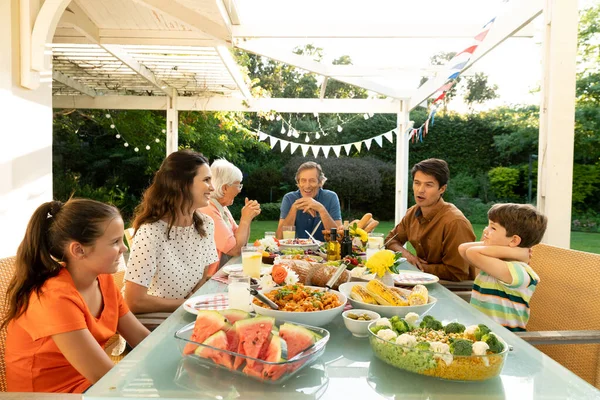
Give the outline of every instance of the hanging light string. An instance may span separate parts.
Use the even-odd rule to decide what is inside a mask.
[[[115,138],[120,141],[123,141],[123,146],[127,148],[131,146],[129,143],[124,137],[119,130],[109,110],[106,109],[105,118],[109,120],[110,124],[110,129],[116,130]],[[146,151],[151,151],[151,147],[148,143],[145,147]],[[136,145],[133,149],[136,153],[140,150]],[[160,143],[160,139],[155,137],[155,143]],[[162,128],[162,133],[165,134],[166,130]]]

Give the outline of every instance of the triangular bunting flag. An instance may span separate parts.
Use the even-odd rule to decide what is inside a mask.
[[[313,154],[315,158],[318,157],[318,156],[320,149],[321,146],[311,146],[311,149]]]
[[[260,131],[258,132],[259,140],[260,141],[264,141],[268,136],[268,135]]]
[[[290,142],[290,151],[292,155],[298,147],[300,145],[297,143]]]
[[[486,30],[481,32],[476,36],[475,35],[475,40],[480,42],[484,40],[487,35],[489,31],[490,30]]]
[[[390,131],[383,134],[383,135],[386,139],[390,141],[390,143],[393,143],[393,131]]]
[[[459,76],[460,72],[454,72],[454,73],[450,75],[447,79],[450,80],[450,79],[454,79]]]
[[[280,149],[282,153],[286,148],[287,146],[290,142],[282,140],[280,140]]]
[[[322,146],[323,153],[325,158],[328,158],[328,156],[332,146]]]
[[[343,146],[346,151],[346,154],[349,155],[350,155],[350,150],[352,146],[352,144],[347,144],[343,145]]]
[[[444,92],[440,95],[433,101],[434,103],[445,98],[446,92]]]
[[[357,142],[353,143],[354,146],[357,150],[359,153],[361,150],[361,148],[362,142]]]
[[[270,145],[272,149],[274,148],[279,139],[275,137],[271,136],[269,136]]]
[[[475,50],[478,46],[479,45],[472,45],[461,52],[457,54],[457,56],[465,53],[472,54],[473,54]]]
[[[455,70],[462,70],[464,68],[468,61],[464,61],[464,62],[459,63],[450,68],[450,69]]]
[[[309,145],[305,145],[303,144],[301,145],[300,145],[302,152],[303,156],[306,157],[306,155],[309,149]]]
[[[369,149],[370,151],[370,147],[373,139],[372,138],[368,138],[370,139],[364,140],[365,145],[368,151]]]
[[[381,135],[374,137],[375,142],[381,147],[382,147],[382,135]]]
[[[332,146],[332,148],[334,152],[336,155],[336,157],[339,157],[340,155],[341,150],[341,146]]]

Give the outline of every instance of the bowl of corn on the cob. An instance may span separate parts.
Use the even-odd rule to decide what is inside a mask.
[[[350,282],[340,285],[339,291],[345,295],[354,308],[370,310],[380,314],[383,317],[389,317],[396,316],[403,317],[410,312],[412,312],[422,315],[426,313],[434,306],[437,301],[435,297],[429,295],[426,287],[422,285],[415,285],[412,290],[403,289],[394,287],[389,287],[377,280],[373,280],[368,282]]]

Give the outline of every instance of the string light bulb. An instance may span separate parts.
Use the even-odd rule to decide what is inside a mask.
[[[108,119],[111,118],[111,115],[107,113],[106,115],[105,113],[105,117]]]
[[[369,116],[366,112],[363,116],[365,120],[369,119]]]
[[[320,136],[319,132],[316,132],[315,137],[316,139],[320,139],[321,135]]]
[[[165,129],[162,129],[162,132],[163,134],[167,132],[166,131]]]
[[[343,130],[342,126],[340,125],[337,126],[337,131],[340,132],[344,131]]]
[[[139,148],[137,147],[135,147],[134,150],[135,152],[139,152]]]
[[[299,136],[300,136],[298,132],[294,129],[293,131],[293,135],[295,138],[299,138]]]
[[[122,135],[118,134],[114,136],[118,139],[122,138],[121,137],[121,136]]]
[[[284,126],[283,125],[282,123],[281,134],[285,134],[286,132],[286,130]]]
[[[155,140],[156,143],[159,143],[160,141],[157,137]]]
[[[276,121],[280,121],[281,120],[281,116],[279,115],[276,116]]]
[[[145,150],[149,150],[152,148],[148,145],[147,144],[145,148],[147,149]]]
[[[305,138],[305,142],[307,143],[310,142],[310,137],[309,139],[308,133]]]
[[[111,124],[110,127],[111,129],[115,129],[115,125],[113,124]]]
[[[124,147],[128,147],[129,145],[126,141],[124,144]]]

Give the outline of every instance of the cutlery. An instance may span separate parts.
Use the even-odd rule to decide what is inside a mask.
[[[311,238],[312,238],[321,224],[322,221],[320,219],[318,223],[315,227],[311,233],[312,234],[309,234]],[[313,239],[314,241],[314,238]]]
[[[258,299],[262,302],[266,304],[271,308],[275,310],[279,309],[278,305],[272,301],[266,296],[262,293],[253,288],[248,288],[250,294]]]
[[[305,231],[308,235],[313,241],[314,244],[320,243],[314,238],[314,236],[306,230]]]
[[[394,234],[387,242],[385,242],[381,248],[385,248],[385,246],[391,242],[397,235],[398,234]]]
[[[343,263],[341,263],[337,270],[335,272],[327,282],[325,286],[326,287],[325,292],[329,291],[334,284],[335,286],[335,284],[347,267],[347,265]]]

